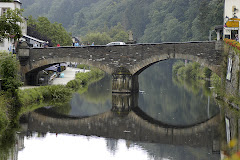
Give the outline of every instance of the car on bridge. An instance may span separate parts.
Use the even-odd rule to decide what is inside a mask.
[[[107,44],[107,46],[114,45],[125,45],[125,42],[111,42]]]

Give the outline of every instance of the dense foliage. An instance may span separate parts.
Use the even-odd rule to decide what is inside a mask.
[[[4,52],[0,52],[0,73],[2,81],[2,87],[3,91],[6,91],[14,95],[16,89],[20,86],[21,86],[21,82],[19,74],[18,75],[19,69],[19,63],[16,57],[8,54],[9,53]]]
[[[110,28],[110,29],[107,28],[106,27],[104,32],[90,32],[85,35],[82,39],[83,42],[88,43],[94,42],[94,44],[100,45],[104,45],[110,42],[115,41],[120,41],[127,42],[128,40],[128,34],[124,29],[123,27],[119,22],[118,25],[115,26]]]
[[[209,81],[212,75],[212,71],[209,68],[201,66],[199,63],[195,62],[184,63],[182,60],[177,60],[179,61],[175,62],[172,68],[173,78],[173,82],[178,85],[184,85],[188,90],[197,91],[200,89],[198,88],[202,88],[205,94],[207,95],[211,93],[210,88],[210,81]]]
[[[184,62],[180,60],[175,63],[174,64],[172,69],[173,75],[174,76],[178,76],[184,79],[190,79],[194,80],[203,79],[209,79],[211,76],[212,71],[206,67],[202,67],[199,63],[195,62],[192,62],[184,64]]]
[[[23,6],[25,10],[24,16],[34,15],[32,17],[44,16],[48,17],[50,21],[55,22],[62,23],[65,28],[76,36],[82,37],[83,36],[90,32],[106,32],[106,28],[110,28],[120,23],[123,27],[125,31],[132,30],[134,37],[139,42],[189,41],[196,40],[208,40],[209,30],[213,30],[214,25],[221,25],[223,20],[223,8],[224,0],[147,0],[87,0],[60,0],[62,1],[54,0],[22,0]]]
[[[179,84],[183,84],[187,83],[187,85],[185,86],[190,87],[189,86],[193,89],[197,87],[193,85],[203,85],[201,86],[204,90],[204,93],[209,94],[213,92],[217,95],[217,99],[221,99],[224,97],[229,97],[226,95],[226,91],[224,89],[223,83],[221,78],[215,73],[212,72],[209,68],[201,66],[201,65],[196,62],[191,62],[186,64],[185,65],[183,61],[179,60],[180,61],[175,62],[172,68],[173,78],[174,83]],[[210,89],[210,85],[211,87],[211,92]],[[226,69],[225,67],[224,71]]]
[[[12,38],[17,39],[21,38],[22,34],[21,28],[18,24],[19,22],[23,22],[21,16],[23,10],[16,9],[14,10],[8,9],[7,12],[0,16],[0,39],[7,38]]]
[[[29,16],[28,21],[28,35],[44,40],[49,42],[51,46],[57,46],[57,44],[63,45],[65,46],[72,45],[72,43],[71,34],[66,31],[62,25],[56,22],[55,23],[51,23],[46,17],[38,17],[38,19],[37,20],[32,18],[32,16]]]

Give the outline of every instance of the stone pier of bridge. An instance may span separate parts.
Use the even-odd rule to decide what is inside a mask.
[[[112,75],[112,92],[115,93],[137,93],[139,90],[138,75],[133,75],[126,69],[122,67],[119,67]]]

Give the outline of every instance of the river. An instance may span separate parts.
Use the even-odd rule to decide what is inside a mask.
[[[226,147],[227,142],[237,133],[238,127],[233,123],[237,121],[235,116],[227,111],[217,104],[210,90],[211,86],[207,87],[201,84],[189,84],[186,82],[180,82],[173,78],[172,73],[172,65],[177,60],[166,60],[155,64],[143,71],[139,76],[139,84],[140,92],[136,95],[126,95],[131,101],[132,108],[126,108],[124,105],[120,110],[113,107],[114,103],[119,105],[124,96],[112,95],[111,88],[111,76],[107,75],[101,80],[90,85],[87,92],[82,94],[74,93],[70,102],[63,102],[64,105],[57,107],[46,106],[28,114],[20,122],[21,129],[16,132],[17,139],[15,147],[10,151],[11,155],[8,159],[29,160],[73,160],[84,159],[91,160],[96,159],[103,160],[130,160],[134,159],[141,160],[219,160],[223,157],[221,153]]]

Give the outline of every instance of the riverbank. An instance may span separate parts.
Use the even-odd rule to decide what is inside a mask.
[[[60,84],[56,84],[61,82],[57,81],[56,81],[54,85],[41,86],[35,87],[37,88],[20,89],[18,90],[18,94],[20,106],[24,106],[24,110],[28,110],[29,108],[25,106],[42,103],[48,102],[55,103],[62,102],[60,103],[65,102],[69,100],[74,92],[78,92],[81,93],[85,92],[88,88],[89,84],[99,80],[104,77],[104,72],[100,70],[95,68],[91,68],[91,71],[80,72],[80,69],[76,71],[76,68],[70,68],[72,69],[65,71],[68,73],[64,82],[64,83],[68,83],[66,85]]]
[[[60,72],[64,75],[61,79],[60,77],[56,78],[52,81],[50,85],[65,85],[70,81],[75,79],[76,75],[76,73],[85,73],[91,71],[89,70],[81,69],[77,68],[67,67],[66,70],[65,70],[62,72]],[[23,87],[19,87],[19,89],[24,90],[24,89],[28,89],[40,87],[41,86],[21,86]]]

